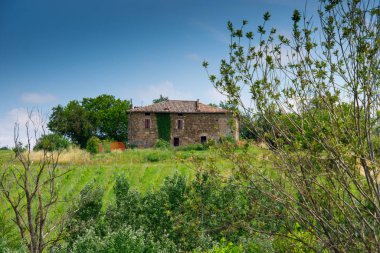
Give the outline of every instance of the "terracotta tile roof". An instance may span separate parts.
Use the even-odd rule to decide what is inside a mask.
[[[141,107],[137,107],[133,109],[129,110],[129,112],[158,112],[179,113],[228,113],[228,110],[222,109],[217,107],[204,104],[197,101],[170,100],[146,106]]]

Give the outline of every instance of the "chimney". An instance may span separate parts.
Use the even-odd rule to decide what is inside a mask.
[[[199,111],[199,100],[198,98],[196,102],[195,100],[195,110],[198,111]]]

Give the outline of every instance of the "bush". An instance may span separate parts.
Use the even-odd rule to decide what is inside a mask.
[[[101,143],[99,139],[100,138],[98,138],[94,136],[90,138],[87,142],[86,149],[89,153],[94,154],[98,153],[99,151],[99,144]]]
[[[301,253],[314,252],[308,245],[318,246],[315,236],[308,231],[301,228],[301,226],[297,223],[295,223],[293,231],[288,233],[286,238],[280,235],[275,237],[273,243],[273,247],[276,252],[294,252]],[[318,249],[317,253],[318,252],[322,252],[322,249]]]
[[[155,153],[151,153],[146,156],[146,160],[150,162],[157,162],[163,159],[162,158],[160,155],[161,154]]]
[[[277,203],[246,182],[237,180],[233,178],[226,180],[213,171],[203,171],[198,173],[188,181],[185,177],[177,173],[165,179],[163,185],[157,189],[143,193],[131,189],[128,179],[122,174],[117,176],[113,190],[115,201],[103,212],[102,203],[103,192],[92,185],[87,186],[81,193],[80,204],[74,206],[75,213],[70,218],[66,251],[61,252],[195,252],[224,253],[257,252],[273,252],[272,244],[273,236],[252,235],[252,229],[259,229],[265,231],[282,232],[278,229],[283,227],[282,214],[278,212]],[[166,157],[170,152],[154,151],[154,155]],[[285,246],[284,241],[278,241],[276,246],[279,251]],[[303,236],[305,240],[309,236]]]
[[[35,147],[34,145],[34,150],[40,150],[53,151],[67,149],[69,146],[70,142],[64,137],[58,134],[45,134],[47,135],[42,135],[37,141]]]
[[[136,144],[127,143],[126,146],[127,149],[134,149],[138,147]]]
[[[221,241],[220,245],[215,246],[210,250],[206,251],[206,253],[243,253],[244,251],[241,245],[235,245],[231,242],[226,242],[225,238],[224,237]],[[198,253],[198,251],[193,252],[196,253]]]
[[[88,252],[100,252],[104,253],[111,252],[109,253],[118,252],[129,252],[142,253],[149,252],[153,253],[157,252],[176,252],[175,245],[169,239],[164,238],[159,242],[155,240],[150,233],[145,231],[141,229],[135,230],[130,227],[125,227],[121,229],[110,233],[103,237],[97,235],[96,232],[90,229],[85,235],[81,237],[74,243],[72,252],[79,252],[83,253]]]
[[[16,248],[9,245],[5,239],[0,237],[0,253],[26,253],[27,251],[21,241]]]
[[[2,146],[4,147],[0,147],[0,150],[8,150],[10,149],[6,146]]]
[[[195,144],[194,144],[178,147],[177,150],[184,151],[199,151],[206,150],[208,149],[208,145],[207,144],[203,144],[197,143]]]
[[[68,244],[67,246],[72,247],[73,243],[88,232],[89,229],[93,229],[97,232],[102,231],[101,212],[102,207],[103,203],[104,190],[96,186],[92,183],[85,186],[80,193],[79,199],[69,208],[68,215],[70,219],[66,224],[65,228],[67,233],[67,237],[65,239]]]
[[[21,153],[25,151],[26,151],[27,147],[26,146],[22,146],[24,145],[20,142],[16,143],[16,144],[14,148],[12,148],[12,150],[15,154],[17,157],[17,154]]]
[[[170,147],[170,143],[167,141],[162,139],[158,139],[155,144],[155,148],[166,149]]]
[[[220,138],[220,142],[223,143],[227,143],[236,144],[236,142],[235,138],[230,135],[226,135],[228,136],[224,136]]]
[[[104,190],[91,184],[89,184],[84,187],[80,193],[80,198],[77,209],[76,208],[75,215],[81,220],[87,221],[85,220],[87,220],[96,218],[99,214],[101,210],[102,206],[102,201],[104,193]]]

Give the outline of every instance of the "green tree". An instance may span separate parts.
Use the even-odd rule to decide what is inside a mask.
[[[73,100],[68,103],[67,106],[63,107],[59,105],[53,108],[50,117],[48,124],[49,129],[53,132],[63,135],[69,138],[73,141],[78,143],[82,148],[86,145],[87,141],[92,135],[94,131],[94,126],[90,119],[90,113],[86,109],[82,107],[80,102]]]
[[[37,140],[36,144],[33,149],[36,150],[43,150],[52,151],[66,149],[68,148],[70,143],[69,142],[66,138],[58,134],[46,134],[42,136]]]
[[[229,102],[243,109],[244,113],[255,114],[262,120],[266,130],[256,132],[272,149],[274,163],[283,180],[279,184],[269,178],[265,181],[278,191],[276,199],[285,205],[289,214],[313,239],[313,243],[303,237],[303,233],[295,233],[291,236],[316,251],[314,242],[333,252],[378,252],[380,243],[380,220],[379,149],[378,135],[376,135],[377,119],[376,113],[379,105],[378,91],[380,86],[379,52],[380,46],[380,9],[379,2],[374,0],[349,0],[345,1],[321,0],[319,15],[319,28],[313,25],[315,21],[295,10],[292,17],[292,33],[290,37],[278,35],[275,28],[266,28],[271,16],[265,12],[263,24],[258,27],[257,34],[247,29],[247,21],[237,28],[229,21],[228,26],[231,36],[228,58],[221,61],[220,76],[209,75],[211,81],[217,89],[228,95]],[[252,99],[252,106],[243,103],[241,97],[245,92],[245,86]],[[293,231],[293,226],[288,226],[284,236]],[[206,69],[209,63],[203,62]]]
[[[51,131],[65,136],[78,143],[84,149],[88,140],[92,136],[96,136],[101,139],[111,139],[119,141],[125,141],[127,138],[128,124],[127,111],[131,108],[131,104],[129,101],[117,99],[113,96],[109,95],[101,95],[95,98],[85,98],[81,101],[71,101],[64,107],[60,105],[53,108],[49,119],[48,126]]]
[[[90,113],[90,120],[95,127],[95,133],[101,140],[106,138],[120,141],[126,141],[128,136],[128,121],[127,112],[132,106],[130,101],[118,99],[111,95],[107,95],[103,94],[95,98],[83,98],[82,102],[82,106]]]
[[[170,99],[168,97],[164,97],[161,93],[160,96],[160,97],[156,99],[152,99],[154,100],[151,102],[155,103],[159,103],[162,102],[167,101]]]

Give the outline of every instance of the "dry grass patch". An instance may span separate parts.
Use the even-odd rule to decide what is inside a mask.
[[[88,164],[91,160],[91,156],[87,151],[74,147],[75,148],[70,148],[61,152],[60,156],[59,157],[59,163],[62,164]],[[32,151],[30,154],[30,159],[34,161],[39,161],[43,156],[43,151]],[[58,152],[52,152],[55,157],[58,155]]]

